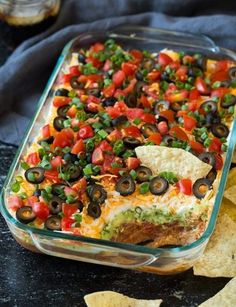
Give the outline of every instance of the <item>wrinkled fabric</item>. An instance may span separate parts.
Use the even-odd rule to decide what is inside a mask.
[[[36,110],[39,99],[60,54],[65,44],[79,34],[88,31],[103,31],[123,25],[139,25],[179,31],[185,31],[196,34],[204,34],[212,38],[217,45],[236,50],[236,20],[235,16],[236,8],[236,1],[227,0],[223,1],[219,0],[124,0],[65,0],[57,20],[47,31],[29,39],[21,44],[12,54],[0,69],[0,140],[9,143],[19,145],[25,130]]]

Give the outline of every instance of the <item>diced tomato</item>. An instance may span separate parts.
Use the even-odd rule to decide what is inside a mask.
[[[210,93],[209,89],[207,85],[204,80],[200,77],[197,77],[195,81],[195,86],[196,88],[200,93],[201,94],[205,95]]]
[[[30,165],[35,166],[40,163],[41,160],[40,160],[38,152],[32,152],[34,153],[30,153],[27,157],[26,162]]]
[[[106,72],[110,70],[112,62],[108,59],[105,61],[105,63],[103,67],[103,71],[107,71]]]
[[[144,108],[150,108],[151,106],[151,104],[146,96],[142,95],[141,94],[140,101],[140,102]]]
[[[92,102],[98,104],[101,102],[101,99],[95,96],[91,95],[89,95],[87,99],[87,103],[91,103]]]
[[[32,204],[39,201],[38,197],[37,197],[33,195],[29,197],[28,198],[26,204],[30,206],[34,205]]]
[[[218,153],[216,153],[215,156],[215,163],[214,168],[217,170],[221,170],[223,166],[223,161],[222,156]]]
[[[82,139],[78,139],[80,140],[76,141],[71,150],[72,155],[73,154],[77,154],[76,155],[80,153],[85,151],[85,147],[84,143]]]
[[[58,172],[59,171],[53,170],[45,170],[44,174],[45,178],[49,179],[50,180],[56,181],[57,182],[59,181]]]
[[[79,69],[79,67],[80,66],[77,65],[69,67],[69,71],[72,77],[73,76],[79,76],[81,73]]]
[[[215,65],[215,69],[216,73],[218,71],[226,71],[228,69],[229,65],[229,61],[227,60],[223,60],[221,61],[217,61]]]
[[[74,118],[76,116],[77,110],[76,106],[74,105],[72,105],[67,112],[67,115],[72,118]]]
[[[125,114],[128,118],[129,120],[133,120],[137,118],[141,118],[143,116],[144,112],[144,110],[140,108],[130,108],[126,110]]]
[[[64,74],[60,76],[59,82],[60,84],[64,84],[69,83],[72,76],[70,75],[72,74]]]
[[[172,136],[184,141],[188,141],[188,137],[186,133],[185,134],[184,130],[177,126],[173,126],[169,131],[169,134]]]
[[[154,124],[156,123],[156,119],[154,115],[149,113],[144,113],[141,117],[141,121],[142,121],[146,123],[150,123]]]
[[[48,124],[42,127],[42,136],[43,138],[47,138],[51,136],[50,129],[50,125]]]
[[[76,221],[72,218],[68,217],[63,217],[61,220],[61,230],[64,231],[70,231],[72,226],[72,224]]]
[[[91,126],[85,126],[83,127],[79,130],[78,135],[80,138],[85,139],[90,138],[94,136],[94,132]]]
[[[88,63],[92,63],[92,65],[96,68],[100,68],[102,66],[103,62],[102,62],[97,58],[96,58],[91,55],[87,57],[86,62]]]
[[[114,95],[115,91],[115,86],[112,82],[111,84],[104,88],[103,89],[103,95],[106,97],[110,97]]]
[[[23,200],[18,196],[15,195],[13,196],[8,197],[8,204],[9,208],[15,211],[23,206]]]
[[[119,171],[124,170],[124,168],[122,167],[115,167],[111,164],[115,162],[122,165],[122,159],[113,155],[107,155],[107,153],[104,157],[104,161],[102,167],[102,173],[110,173],[115,175],[119,175]]]
[[[188,70],[186,66],[181,66],[176,72],[175,74],[178,79],[183,82],[186,81],[188,76],[187,75]]]
[[[49,214],[49,209],[47,205],[43,202],[36,202],[34,203],[33,203],[32,207],[33,211],[37,217],[41,219],[42,220],[46,220],[48,218]]]
[[[184,115],[183,118],[184,122],[184,126],[185,130],[191,131],[192,129],[196,127],[197,121],[195,118],[187,115]]]
[[[141,135],[141,133],[139,129],[137,128],[139,127],[134,126],[130,126],[128,127],[127,127],[123,129],[122,130],[123,135],[125,136],[140,137]]]
[[[123,89],[123,93],[126,95],[132,92],[136,83],[137,83],[137,80],[136,79],[132,79],[127,87]]]
[[[183,60],[182,60],[185,65],[189,63],[190,63],[194,62],[194,58],[193,57],[189,55],[185,55],[183,58]]]
[[[99,81],[101,78],[102,80],[102,76],[100,75],[95,74],[92,74],[88,75],[80,75],[78,79],[79,82],[83,83],[87,83],[88,81],[92,83]]]
[[[121,70],[119,70],[113,74],[112,80],[114,84],[116,87],[120,87],[125,79],[126,75],[125,77],[125,73]]]
[[[122,137],[122,133],[118,130],[116,129],[112,131],[107,137],[107,139],[111,142],[116,142],[114,141],[121,139]]]
[[[121,95],[123,97],[126,95],[123,90],[122,90],[119,88],[115,90],[115,92],[114,97],[118,99],[120,99]]]
[[[176,102],[180,102],[184,100],[188,97],[188,91],[184,89],[180,90],[177,91],[175,90],[173,91],[169,91],[167,90],[165,94],[165,98],[170,102],[172,103]]]
[[[148,141],[150,141],[156,144],[157,145],[159,145],[161,142],[162,138],[160,133],[156,132],[157,133],[154,133],[148,137]]]
[[[141,61],[143,57],[143,55],[141,51],[135,49],[131,49],[129,53],[131,54],[134,59],[133,61],[135,64],[139,64]]]
[[[222,144],[220,140],[221,139],[219,139],[215,137],[211,140],[211,143],[209,147],[209,151],[217,152],[220,153],[222,152],[221,148]]]
[[[78,196],[77,191],[74,189],[70,187],[66,186],[64,189],[64,192],[66,196],[73,196],[75,198]]]
[[[122,111],[119,110],[119,109],[112,107],[107,107],[106,110],[109,115],[112,119],[119,117],[121,114],[122,116]]]
[[[73,214],[77,212],[78,208],[79,207],[75,204],[71,204],[63,203],[62,206],[62,213],[63,213],[65,217],[71,217],[72,215]]]
[[[196,141],[189,141],[189,144],[191,148],[192,149],[198,153],[200,153],[204,152],[204,146],[200,143]]]
[[[123,113],[127,111],[128,109],[128,108],[124,101],[117,101],[114,106],[117,110],[118,109]]]
[[[105,140],[103,140],[99,145],[98,147],[103,151],[107,151],[111,152],[113,149],[111,145]]]
[[[192,101],[187,103],[186,105],[188,106],[188,110],[193,112],[199,109],[199,102],[198,102],[195,100]]]
[[[84,193],[86,191],[87,183],[86,178],[84,177],[82,178],[72,186],[73,190],[74,190],[79,193]]]
[[[95,148],[92,154],[92,163],[98,165],[102,164],[104,160],[103,150],[101,148],[97,147],[98,148]]]
[[[154,82],[160,79],[161,73],[160,71],[154,70],[152,71],[149,73],[148,73],[147,77],[150,81]]]
[[[54,108],[55,107],[59,107],[64,106],[70,103],[71,99],[70,97],[56,96],[54,96],[53,101]]]
[[[87,104],[87,111],[92,112],[90,113],[95,113],[99,112],[100,109],[101,111],[102,107],[96,103],[92,102],[91,102]]]
[[[214,73],[213,73],[210,78],[211,78],[212,83],[213,82],[218,81],[224,81],[229,79],[229,76],[227,71],[219,71]]]
[[[124,72],[126,76],[130,76],[134,74],[137,68],[137,65],[134,64],[130,62],[123,62],[121,67],[123,72]]]
[[[186,195],[191,195],[192,193],[192,181],[189,179],[182,179],[178,181],[176,185],[180,191],[181,192]]]
[[[199,91],[195,88],[195,89],[190,90],[189,95],[189,99],[190,101],[198,99],[200,96],[200,95]]]
[[[221,98],[230,91],[228,88],[222,87],[218,87],[220,88],[214,89],[211,91],[211,97],[219,97]]]
[[[164,117],[170,122],[174,122],[175,118],[175,112],[172,110],[164,110],[160,112],[160,115]]]
[[[141,162],[140,159],[133,157],[129,157],[126,161],[127,168],[130,170],[135,169],[139,166],[140,166]]]
[[[158,130],[161,134],[162,135],[168,134],[167,133],[169,129],[168,124],[167,125],[166,121],[162,121],[160,122],[159,122],[157,126]]]
[[[183,116],[188,114],[190,112],[187,110],[180,110],[178,111],[176,116],[179,117],[183,117]]]
[[[173,61],[171,57],[166,54],[162,52],[160,52],[158,56],[158,63],[162,66],[166,66],[172,62]]]
[[[59,132],[58,133],[55,137],[53,142],[53,146],[54,148],[59,147],[63,148],[67,146],[71,146],[73,142],[74,136],[74,135],[71,129],[67,128],[69,129],[64,129]]]
[[[62,165],[62,157],[61,156],[58,156],[54,157],[51,161],[51,165],[53,169],[56,169]]]
[[[103,43],[98,42],[94,44],[91,48],[92,51],[96,53],[98,53],[100,51],[104,50],[105,47]]]
[[[177,71],[180,67],[180,62],[178,61],[175,61],[171,62],[168,66],[173,70]]]

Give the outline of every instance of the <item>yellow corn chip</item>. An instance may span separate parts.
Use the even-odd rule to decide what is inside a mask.
[[[229,200],[224,197],[222,201],[221,207],[220,209],[220,213],[223,214],[227,214],[236,224],[236,206]]]
[[[182,149],[178,148],[170,148],[162,146],[152,145],[148,146],[140,146],[134,149],[138,158],[141,160],[142,164],[150,168],[154,175],[164,171],[171,172],[175,173],[178,177],[183,178],[190,178],[194,183],[197,179],[205,177],[209,172],[213,166],[203,162],[192,154]]]
[[[162,299],[152,300],[144,300],[134,299],[119,293],[111,291],[100,291],[102,292],[97,292],[89,294],[84,297],[86,304],[89,307],[158,307],[162,303]]]
[[[224,193],[224,197],[231,201],[232,203],[236,205],[236,185],[234,186],[232,186],[225,190]]]
[[[235,149],[233,154],[232,161],[234,163],[236,163],[236,149]]]
[[[199,275],[211,277],[235,277],[236,275],[236,224],[228,215],[224,214],[220,214],[218,218],[216,227],[203,255],[194,265],[194,274]]]
[[[226,190],[231,187],[234,186],[236,186],[236,167],[234,168],[232,168],[229,172],[226,185]]]
[[[226,286],[213,297],[209,299],[200,305],[198,306],[201,307],[231,307],[236,306],[236,278],[233,278],[230,282],[226,284]]]

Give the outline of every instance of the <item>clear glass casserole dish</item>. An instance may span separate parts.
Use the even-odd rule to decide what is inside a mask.
[[[61,232],[50,231],[43,229],[36,229],[20,223],[11,215],[7,208],[7,198],[10,193],[10,189],[12,181],[20,166],[20,161],[25,154],[29,145],[32,144],[40,129],[45,123],[45,119],[44,114],[49,110],[53,97],[53,88],[60,71],[65,67],[72,52],[82,47],[86,47],[97,41],[104,41],[109,38],[113,38],[125,48],[134,48],[145,49],[151,52],[157,51],[166,48],[178,51],[195,52],[199,52],[211,58],[236,60],[236,54],[232,51],[217,47],[212,40],[204,36],[196,36],[189,34],[148,28],[132,27],[118,28],[111,32],[98,33],[94,32],[83,34],[79,36],[67,44],[58,60],[57,64],[40,99],[38,107],[34,117],[28,129],[10,170],[2,191],[1,198],[1,205],[0,209],[14,238],[24,247],[30,250],[56,256],[82,261],[125,268],[136,269],[161,274],[171,274],[183,271],[191,267],[196,259],[201,256],[212,233],[215,225],[221,201],[234,147],[236,140],[236,120],[234,120],[229,138],[229,143],[221,178],[212,213],[207,227],[200,239],[188,245],[182,247],[168,248],[151,248],[138,245],[121,243],[79,236]]]

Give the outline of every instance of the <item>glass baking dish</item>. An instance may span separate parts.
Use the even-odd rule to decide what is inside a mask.
[[[85,237],[77,236],[66,233],[33,228],[20,223],[7,211],[6,200],[9,195],[11,183],[18,169],[21,158],[25,155],[28,145],[32,143],[37,135],[40,127],[44,125],[46,120],[44,116],[52,103],[53,91],[57,78],[65,66],[71,53],[72,52],[82,47],[86,47],[97,41],[104,41],[109,38],[113,38],[119,43],[126,48],[133,48],[146,49],[152,52],[167,48],[179,51],[183,50],[192,53],[200,52],[205,55],[212,58],[222,59],[227,58],[236,61],[236,54],[229,50],[218,47],[211,39],[205,36],[196,36],[191,34],[169,31],[158,29],[138,27],[122,27],[109,32],[88,32],[77,37],[68,43],[63,50],[61,55],[41,97],[35,114],[27,131],[9,172],[1,194],[1,204],[0,209],[14,238],[24,247],[30,250],[60,257],[99,264],[132,269],[136,269],[161,274],[171,274],[183,271],[191,267],[196,259],[201,256],[210,237],[213,231],[217,217],[231,160],[236,139],[236,120],[234,120],[229,138],[229,143],[221,178],[212,213],[207,227],[201,238],[191,244],[182,247],[166,248],[151,248],[137,245],[113,242]]]

